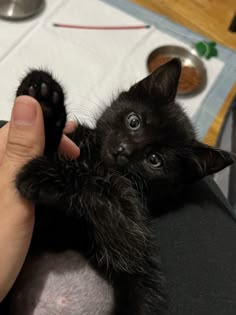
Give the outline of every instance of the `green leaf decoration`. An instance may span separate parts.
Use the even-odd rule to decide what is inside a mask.
[[[218,56],[218,52],[216,47],[216,43],[214,42],[200,41],[195,44],[195,49],[200,57],[205,57],[203,58],[209,59],[213,57],[217,57]]]

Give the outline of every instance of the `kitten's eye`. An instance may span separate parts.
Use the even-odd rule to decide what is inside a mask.
[[[148,161],[153,167],[158,168],[162,166],[163,164],[162,158],[160,157],[161,156],[155,153],[151,153],[148,157]]]
[[[139,116],[133,113],[129,114],[127,118],[127,122],[126,123],[128,128],[135,131],[139,129],[141,125],[141,120]]]

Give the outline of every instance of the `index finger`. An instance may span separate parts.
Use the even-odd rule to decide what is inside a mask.
[[[78,158],[80,154],[80,150],[78,146],[70,139],[65,135],[63,134],[61,141],[59,145],[58,151],[62,154],[72,159],[74,159]]]

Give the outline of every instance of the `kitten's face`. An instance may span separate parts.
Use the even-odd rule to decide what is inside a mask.
[[[199,178],[219,170],[232,163],[234,159],[230,154],[224,152],[224,157],[217,151],[201,144],[195,140],[195,135],[191,123],[180,107],[175,102],[175,98],[181,66],[178,60],[174,59],[166,65],[162,66],[147,78],[139,82],[128,91],[121,94],[102,115],[97,125],[101,135],[102,143],[101,158],[107,166],[134,172],[137,172],[149,180],[158,180],[165,185],[169,185],[169,183],[188,182],[195,178]]]
[[[154,109],[146,107],[148,105],[141,102],[128,100],[124,94],[118,100],[113,103],[111,107],[102,118],[106,121],[104,127],[106,131],[103,141],[102,152],[102,158],[106,165],[121,168],[136,170],[149,179],[168,176],[178,165],[178,159],[176,149],[180,146],[192,142],[194,135],[191,125],[188,119],[176,104],[176,111],[172,111],[173,104],[163,107],[158,107]]]

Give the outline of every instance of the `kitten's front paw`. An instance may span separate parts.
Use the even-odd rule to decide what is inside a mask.
[[[28,95],[34,97],[41,105],[45,115],[47,116],[54,115],[56,111],[60,110],[64,110],[64,94],[62,89],[58,82],[54,80],[52,76],[48,73],[43,71],[38,70],[34,70],[28,74],[22,81],[17,91],[17,96],[22,95]]]
[[[43,111],[44,119],[45,123],[46,145],[45,152],[48,153],[53,152],[56,150],[61,138],[63,129],[65,125],[66,119],[66,112],[64,102],[64,94],[62,88],[58,82],[48,73],[44,71],[37,70],[33,70],[23,79],[17,91],[17,96],[24,95],[28,95],[34,97],[40,104]]]
[[[65,192],[65,188],[62,181],[57,173],[57,170],[53,167],[53,163],[45,157],[39,157],[41,158],[34,159],[27,163],[18,174],[16,178],[16,188],[24,198],[35,203],[43,204],[49,206],[55,205],[60,198],[63,190]],[[60,205],[62,202],[60,199]]]

